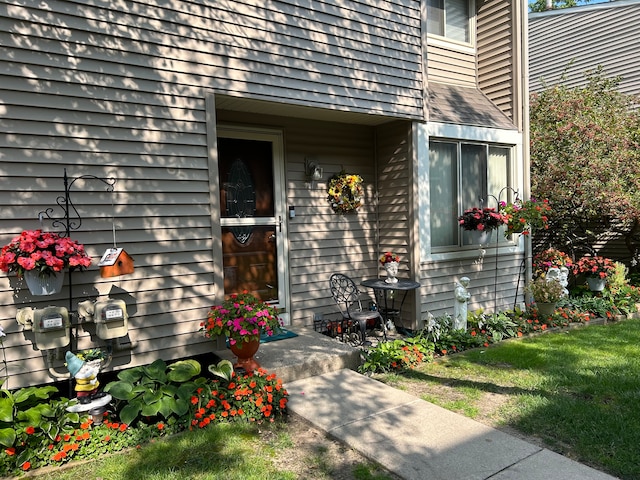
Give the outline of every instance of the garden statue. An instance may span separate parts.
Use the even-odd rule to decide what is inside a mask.
[[[553,267],[548,269],[546,276],[547,281],[557,281],[563,288],[563,296],[567,296],[569,292],[568,292],[567,288],[568,284],[568,279],[569,271],[567,267],[563,266],[559,268]]]
[[[468,302],[471,296],[467,289],[470,282],[469,277],[462,277],[458,283],[457,281],[454,293],[455,297],[453,327],[454,330],[467,330]]]
[[[98,391],[99,383],[97,378],[100,368],[100,362],[96,361],[86,362],[68,350],[65,357],[67,368],[76,382],[75,387],[76,397],[78,404],[68,408],[69,411],[87,411],[99,406],[103,406],[110,402],[112,398],[111,395]]]

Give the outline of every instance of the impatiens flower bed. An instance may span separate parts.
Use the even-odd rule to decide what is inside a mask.
[[[192,397],[191,402],[195,406],[191,427],[203,428],[213,422],[245,420],[245,421],[256,422],[273,421],[284,412],[287,404],[287,392],[282,385],[281,379],[263,369],[259,369],[254,372],[240,375],[233,371],[230,382],[216,378],[206,387],[202,387],[197,390],[197,394]]]
[[[71,413],[65,410],[70,401],[65,398],[49,398],[58,392],[54,386],[24,388],[13,392],[4,389],[0,389],[0,477],[11,477],[46,466],[59,466],[72,460],[92,459],[128,448],[138,447],[156,438],[173,434],[189,429],[206,427],[212,423],[232,421],[261,422],[273,422],[283,414],[286,408],[288,395],[281,379],[263,369],[251,373],[239,375],[232,371],[229,380],[199,377],[194,381],[199,386],[192,397],[188,410],[181,416],[170,415],[165,419],[160,414],[153,417],[143,416],[130,425],[119,421],[121,410],[106,411],[100,422],[95,423],[88,414]],[[118,407],[127,408],[127,402],[118,402]],[[166,384],[157,388],[166,390]]]

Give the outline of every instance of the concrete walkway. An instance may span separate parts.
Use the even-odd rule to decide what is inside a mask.
[[[555,480],[611,480],[615,478],[569,459],[565,457],[441,408],[348,369],[342,369],[311,377],[287,381],[285,385],[290,395],[289,409],[329,434],[407,480]]]

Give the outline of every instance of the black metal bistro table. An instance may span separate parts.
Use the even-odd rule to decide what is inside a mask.
[[[393,319],[397,318],[401,324],[401,326],[406,332],[401,314],[403,306],[409,291],[418,289],[421,283],[405,279],[400,279],[395,283],[388,283],[382,278],[368,279],[361,282],[362,286],[373,289],[378,308],[387,325],[394,324]],[[396,309],[396,302],[398,298],[397,292],[402,292],[399,305]]]

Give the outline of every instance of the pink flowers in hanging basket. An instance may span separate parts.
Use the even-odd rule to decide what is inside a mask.
[[[14,272],[19,276],[23,276],[25,271],[37,271],[40,276],[48,276],[62,271],[66,268],[73,269],[82,269],[88,267],[91,263],[91,259],[86,253],[83,245],[69,238],[63,237],[55,233],[38,230],[26,230],[12,240],[9,244],[4,246],[0,252],[0,271],[8,273]]]
[[[507,216],[496,210],[497,209],[488,207],[482,208],[474,207],[467,210],[458,218],[459,224],[464,230],[472,231],[476,230],[481,231],[491,231],[507,223]]]

